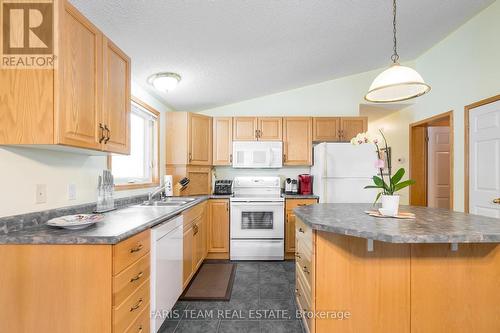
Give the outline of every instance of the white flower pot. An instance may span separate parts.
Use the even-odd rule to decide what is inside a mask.
[[[381,198],[382,208],[381,212],[383,215],[394,216],[398,214],[399,210],[399,206],[400,196],[398,195],[382,195]]]

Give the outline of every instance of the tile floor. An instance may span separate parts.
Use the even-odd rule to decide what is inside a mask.
[[[291,261],[283,262],[237,262],[236,274],[230,302],[194,302],[180,301],[175,305],[172,317],[166,320],[159,333],[195,333],[199,332],[206,333],[216,332],[267,333],[305,333],[300,320],[296,318],[296,305],[294,297],[295,283],[295,263]]]

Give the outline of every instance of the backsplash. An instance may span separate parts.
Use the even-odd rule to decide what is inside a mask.
[[[34,226],[46,223],[49,219],[67,215],[92,213],[96,207],[96,203],[88,203],[90,204],[85,204],[70,206],[48,210],[17,215],[0,218],[0,234],[7,234],[10,232],[22,230]],[[149,197],[146,195],[137,195],[128,197],[115,199],[115,208],[121,208],[144,201]]]
[[[310,174],[310,167],[289,167],[277,169],[241,169],[229,167],[214,167],[214,179],[233,179],[238,176],[278,176],[281,178],[282,186],[283,188],[283,183],[286,178],[294,178],[296,179],[299,174]]]

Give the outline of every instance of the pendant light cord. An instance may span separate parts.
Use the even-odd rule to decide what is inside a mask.
[[[393,0],[393,42],[394,46],[393,51],[394,52],[392,56],[391,55],[391,59],[395,65],[399,60],[399,56],[397,52],[397,32],[396,23],[397,9],[396,0]]]

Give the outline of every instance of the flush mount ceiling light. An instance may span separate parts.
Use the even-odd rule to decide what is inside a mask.
[[[393,0],[393,41],[394,45],[391,59],[393,63],[390,67],[377,76],[371,85],[369,90],[364,99],[370,102],[381,103],[386,103],[404,101],[418,97],[430,91],[431,87],[425,83],[421,75],[413,69],[399,64],[399,57],[397,50],[396,9],[396,0]]]
[[[181,80],[181,76],[175,73],[167,72],[162,72],[164,73],[159,73],[151,75],[146,81],[156,89],[162,92],[168,92],[174,90]]]

